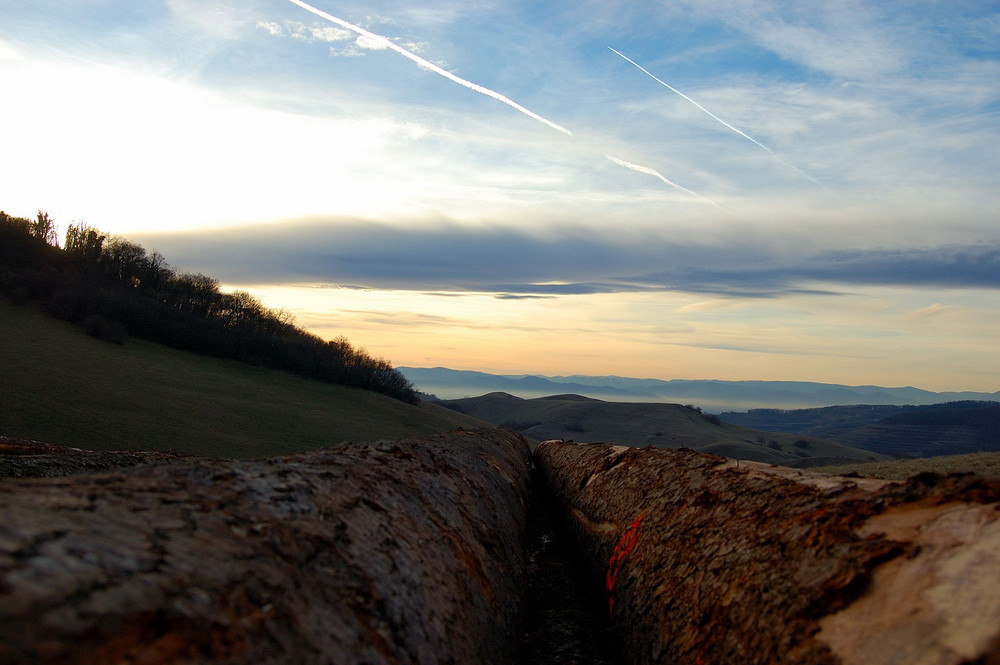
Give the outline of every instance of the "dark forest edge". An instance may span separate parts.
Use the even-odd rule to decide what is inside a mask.
[[[0,294],[20,305],[36,300],[54,317],[81,325],[88,334],[121,345],[129,335],[190,352],[278,369],[311,379],[378,392],[411,404],[419,401],[412,384],[386,360],[372,356],[342,337],[328,342],[294,325],[293,315],[284,310],[267,308],[255,296],[243,291],[221,293],[218,280],[199,273],[179,273],[167,263],[165,257],[123,237],[106,234],[84,223],[68,225],[64,247],[59,246],[56,225],[46,212],[39,211],[35,219],[11,216],[0,210]]]

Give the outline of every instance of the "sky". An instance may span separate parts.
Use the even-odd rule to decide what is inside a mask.
[[[830,0],[822,3],[770,0],[548,0],[429,0],[422,2],[334,0],[0,0],[0,210],[27,217],[43,209],[61,226],[83,222],[161,252],[179,272],[201,272],[295,314],[297,324],[327,339],[341,336],[398,366],[441,366],[506,374],[613,375],[667,379],[796,380],[993,392],[1000,387],[1000,3],[988,0]]]

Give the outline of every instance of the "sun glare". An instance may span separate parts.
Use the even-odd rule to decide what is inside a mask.
[[[41,205],[64,224],[79,216],[109,232],[122,233],[243,224],[329,213],[332,208],[344,215],[371,216],[396,214],[404,203],[364,174],[376,165],[388,137],[396,131],[412,134],[412,128],[398,128],[383,119],[332,119],[243,106],[177,80],[84,63],[72,64],[0,63],[0,80],[9,98],[43,100],[37,104],[9,104],[5,110],[5,125],[44,127],[44,132],[11,132],[4,150],[30,157],[25,161],[0,163],[0,179],[6,184],[5,206],[28,214]],[[61,183],[57,197],[49,190],[51,181]],[[57,201],[73,202],[64,210],[50,205]]]

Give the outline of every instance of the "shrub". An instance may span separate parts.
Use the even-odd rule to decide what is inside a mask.
[[[46,304],[48,311],[57,318],[72,322],[80,322],[85,318],[98,312],[100,307],[100,295],[96,289],[82,284],[60,289],[53,293]]]
[[[89,335],[98,339],[120,345],[123,345],[127,337],[127,332],[124,327],[116,321],[110,320],[98,314],[92,314],[83,319],[82,324],[84,331]]]
[[[29,292],[28,287],[20,286],[13,289],[10,294],[10,299],[12,303],[18,306],[24,306],[29,298]]]

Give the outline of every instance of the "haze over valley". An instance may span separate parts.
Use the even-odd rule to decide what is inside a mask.
[[[984,393],[971,391],[953,392],[934,392],[912,387],[853,386],[810,382],[780,381],[742,381],[673,379],[669,380],[632,378],[616,376],[582,376],[498,375],[475,371],[432,368],[399,367],[400,371],[421,391],[445,399],[471,397],[491,392],[506,392],[524,398],[540,397],[566,393],[573,393],[608,401],[631,402],[668,402],[695,405],[711,413],[757,409],[793,409],[839,405],[869,404],[874,405],[924,405],[963,400],[1000,400],[1000,392]]]

